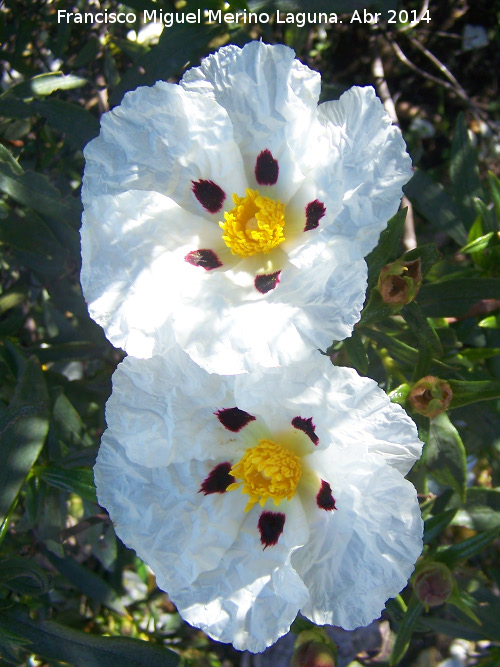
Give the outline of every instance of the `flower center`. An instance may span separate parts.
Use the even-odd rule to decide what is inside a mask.
[[[243,484],[242,492],[248,494],[249,498],[245,511],[249,511],[258,501],[262,507],[268,498],[272,498],[276,506],[284,499],[290,500],[294,494],[302,472],[299,457],[284,447],[267,439],[263,439],[254,447],[247,450],[239,462],[232,467],[229,474],[242,481],[233,483],[227,487],[227,491],[235,489]]]
[[[245,257],[261,253],[268,253],[279,244],[285,240],[283,229],[285,224],[284,215],[284,205],[280,201],[261,196],[257,190],[246,189],[246,197],[240,197],[233,193],[234,208],[224,214],[225,222],[219,222],[220,227],[224,230],[223,239],[233,254]]]

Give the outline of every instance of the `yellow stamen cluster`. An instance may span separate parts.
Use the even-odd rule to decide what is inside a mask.
[[[294,494],[302,472],[299,457],[284,447],[267,439],[259,440],[257,445],[247,450],[239,462],[232,467],[229,473],[239,481],[227,486],[228,491],[235,489],[242,485],[242,493],[246,493],[250,496],[244,512],[248,511],[258,502],[262,507],[268,498],[272,498],[276,506],[284,499],[290,500]]]
[[[284,205],[280,201],[261,196],[257,190],[246,189],[246,197],[240,197],[233,193],[234,208],[224,214],[225,222],[219,222],[220,227],[224,230],[223,239],[233,254],[245,257],[261,253],[268,253],[279,244],[285,240],[283,229],[285,224],[284,215]]]

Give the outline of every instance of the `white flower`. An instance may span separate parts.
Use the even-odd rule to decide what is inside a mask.
[[[287,632],[298,611],[317,624],[335,624],[350,629],[367,624],[379,616],[387,599],[396,595],[406,584],[422,547],[422,522],[414,487],[403,478],[422,451],[414,424],[400,406],[393,404],[373,380],[359,377],[353,369],[334,367],[318,353],[301,363],[251,374],[223,377],[205,372],[176,347],[167,354],[142,361],[128,356],[117,369],[106,413],[108,428],[104,435],[94,471],[99,501],[109,511],[118,535],[155,571],[159,587],[167,591],[183,618],[221,642],[232,642],[237,649],[260,652]]]
[[[366,284],[365,256],[376,244],[380,232],[399,206],[402,185],[411,177],[411,166],[400,131],[392,125],[372,87],[350,89],[337,101],[318,104],[321,77],[295,59],[292,49],[253,42],[242,48],[226,46],[186,73],[178,86],[164,82],[126,94],[120,106],[103,116],[100,135],[85,148],[86,164],[82,196],[85,208],[82,229],[82,285],[91,316],[103,326],[112,343],[141,358],[163,353],[173,337],[208,372],[239,373],[260,366],[286,364],[309,353],[312,347],[327,348],[333,340],[349,336],[363,306]]]

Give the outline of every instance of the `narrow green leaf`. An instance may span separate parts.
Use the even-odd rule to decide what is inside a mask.
[[[15,501],[25,481],[43,446],[48,431],[49,421],[47,389],[39,363],[34,356],[23,363],[20,371],[14,395],[6,415],[0,419],[0,481],[0,523],[3,522],[11,506]]]
[[[493,172],[489,171],[488,174],[488,180],[492,195],[493,202],[494,206],[494,210],[497,220],[497,224],[500,224],[500,181],[497,177]]]
[[[48,559],[57,569],[62,574],[85,595],[121,615],[127,615],[126,609],[114,589],[97,575],[81,565],[76,561],[69,557],[61,558],[51,551],[46,550],[45,554]]]
[[[374,340],[387,349],[390,355],[413,368],[418,361],[418,351],[412,347],[392,336],[387,335],[383,332],[368,328],[358,328],[360,333]]]
[[[422,286],[417,298],[418,303],[426,317],[461,317],[467,314],[471,307],[476,303],[484,299],[496,299],[500,294],[500,278],[458,278],[457,279],[442,281],[438,283],[426,284]]]
[[[415,335],[422,345],[434,351],[439,356],[443,356],[443,349],[439,338],[434,328],[423,315],[419,306],[416,302],[411,302],[402,308],[401,313],[413,334]]]
[[[404,188],[405,193],[415,206],[418,211],[434,226],[435,230],[445,231],[459,246],[463,246],[467,241],[467,232],[462,220],[460,211],[447,191],[423,171],[416,169],[413,177]]]
[[[0,627],[21,636],[31,642],[31,648],[37,654],[47,659],[61,661],[77,667],[158,667],[176,667],[180,661],[178,655],[164,647],[159,647],[140,640],[123,637],[103,637],[70,629],[52,621],[35,621],[21,609],[17,607],[9,610],[0,611]]]
[[[456,122],[452,143],[450,167],[450,177],[455,201],[461,211],[463,219],[469,228],[476,216],[473,198],[479,196],[481,188],[479,178],[479,172],[477,162],[477,157],[471,143],[465,122],[463,113],[459,113]]]
[[[471,253],[478,252],[482,251],[491,246],[500,244],[500,239],[497,233],[493,232],[488,232],[490,233],[484,235],[477,238],[460,249],[460,253]]]
[[[33,111],[47,119],[48,124],[55,130],[65,133],[68,141],[73,147],[81,150],[92,139],[98,135],[99,131],[99,121],[84,108],[62,100],[56,99],[47,100],[33,100],[32,105]]]
[[[47,73],[35,76],[30,79],[17,84],[13,86],[9,89],[9,94],[12,94],[21,99],[26,99],[41,96],[49,95],[58,90],[66,90],[81,87],[87,83],[86,79],[73,75],[65,75],[61,72],[55,72],[53,73]]]
[[[406,652],[411,638],[419,620],[424,610],[423,604],[419,601],[414,593],[413,593],[408,605],[407,610],[399,627],[389,663],[391,667],[395,666],[402,659]]]
[[[445,529],[451,522],[457,513],[457,508],[450,509],[430,517],[424,521],[424,539],[423,537],[424,544],[428,544],[434,541]]]
[[[7,148],[0,144],[0,161],[7,164],[9,166],[13,173],[18,174],[22,174],[23,170],[17,161],[8,150]]]
[[[478,324],[479,327],[485,328],[500,329],[500,314],[498,315],[492,315],[485,318],[481,320]],[[500,348],[493,348],[495,354],[493,355],[500,354]],[[465,351],[462,351],[463,355]]]
[[[52,584],[51,579],[44,570],[42,570],[35,562],[19,557],[12,557],[0,562],[0,584],[9,590],[23,594],[38,595],[45,593],[49,590]]]
[[[368,356],[361,336],[355,328],[351,336],[351,337],[344,340],[344,344],[349,360],[354,368],[363,375],[366,375],[368,368]]]
[[[465,500],[467,472],[467,465],[465,448],[458,432],[451,422],[447,414],[444,413],[431,420],[428,441],[424,449],[423,460],[430,474],[441,484],[457,491],[461,497]]]
[[[45,176],[36,172],[25,172],[21,174],[16,174],[6,165],[0,163],[0,189],[13,198],[17,202],[35,210],[39,213],[66,223],[73,221],[79,224],[81,208],[79,201],[71,199],[62,199],[59,191],[51,185]]]
[[[473,530],[482,531],[488,531],[500,528],[500,490],[480,487],[472,487],[468,489],[465,504],[463,508],[459,509],[455,518],[454,523],[458,525],[462,525]]]
[[[436,556],[437,560],[444,562],[450,569],[454,569],[459,563],[475,556],[479,554],[495,540],[500,531],[500,526],[481,533],[465,540],[460,543],[438,549]]]
[[[85,468],[74,468],[66,469],[55,466],[44,466],[33,468],[33,474],[44,481],[49,485],[71,493],[75,493],[84,499],[92,502],[97,503],[93,474],[92,470]]]
[[[480,401],[500,398],[500,381],[462,381],[449,379],[448,382],[453,392],[453,397],[450,405],[450,409],[459,407]]]
[[[398,255],[398,250],[406,218],[407,208],[399,210],[388,222],[387,226],[381,233],[377,245],[366,258],[368,269],[368,291],[372,289],[377,283],[381,269],[392,259]]]

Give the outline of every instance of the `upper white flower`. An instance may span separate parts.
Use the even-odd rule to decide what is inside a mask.
[[[372,88],[352,88],[337,101],[318,104],[321,76],[298,61],[289,47],[252,42],[244,47],[226,46],[186,73],[178,86],[164,82],[126,94],[121,105],[103,116],[100,135],[87,146],[83,187],[82,264],[81,282],[91,315],[103,326],[110,341],[135,356],[148,357],[169,347],[172,336],[208,372],[239,373],[256,367],[284,364],[350,335],[363,305],[366,285],[365,255],[376,245],[380,232],[398,208],[403,186],[411,177],[411,163],[399,130],[393,126]]]
[[[387,599],[396,595],[406,584],[422,547],[422,522],[414,487],[403,477],[422,452],[414,424],[400,406],[393,404],[373,380],[359,377],[353,369],[334,367],[320,355],[289,367],[225,377],[207,373],[176,347],[167,354],[143,361],[128,356],[117,369],[106,412],[107,426],[94,470],[99,502],[108,509],[119,537],[155,570],[159,586],[168,592],[183,618],[221,642],[232,642],[237,649],[260,652],[287,632],[299,610],[315,623],[339,625],[349,630],[377,619]]]

